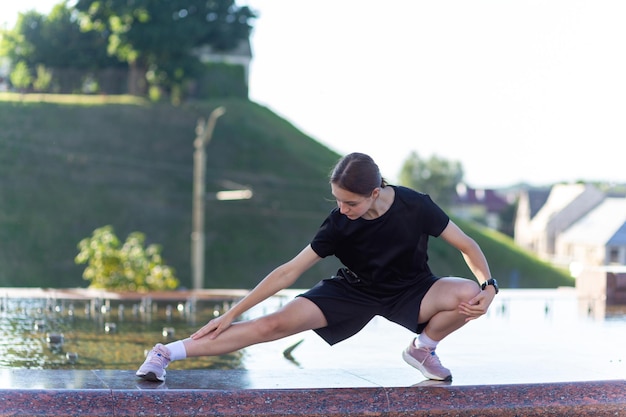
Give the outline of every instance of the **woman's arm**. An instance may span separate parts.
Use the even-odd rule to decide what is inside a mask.
[[[450,220],[448,225],[444,230],[441,235],[444,240],[461,252],[468,266],[479,282],[480,285],[492,277],[490,271],[486,258],[480,247],[473,239],[468,236],[453,222]],[[459,311],[466,316],[468,321],[475,319],[486,313],[489,306],[495,296],[495,287],[488,285],[484,291],[480,291],[475,297],[459,305]]]
[[[450,220],[448,224],[440,236],[443,239],[461,252],[468,266],[480,284],[491,278],[491,275],[487,260],[478,244],[461,230],[455,223]]]
[[[321,259],[312,249],[308,244],[299,254],[289,261],[281,265],[268,274],[260,283],[241,300],[225,313],[221,316],[211,321],[194,333],[191,337],[196,340],[209,334],[211,338],[215,338],[224,330],[229,327],[236,318],[259,303],[274,295],[279,291],[288,287],[295,283],[299,277]]]

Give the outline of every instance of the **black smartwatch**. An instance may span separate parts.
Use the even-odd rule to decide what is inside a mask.
[[[489,285],[493,286],[495,290],[495,294],[498,294],[499,290],[499,287],[497,281],[494,279],[492,278],[482,283],[481,288],[484,291],[488,285]]]

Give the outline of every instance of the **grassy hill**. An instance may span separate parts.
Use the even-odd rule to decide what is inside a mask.
[[[220,118],[207,151],[207,193],[244,185],[253,188],[254,199],[242,201],[206,201],[206,288],[250,288],[270,270],[299,251],[310,239],[333,204],[326,178],[339,155],[313,140],[267,109],[254,103],[238,99],[186,104],[178,107],[139,101],[95,103],[77,100],[61,103],[44,96],[43,101],[28,101],[5,95],[0,97],[0,286],[74,287],[87,285],[81,276],[83,267],[73,264],[77,243],[96,228],[110,224],[122,240],[132,231],[145,232],[148,242],[162,244],[165,261],[175,268],[183,286],[190,286],[190,248],[193,154],[193,143],[197,118],[206,117],[219,105],[226,107],[226,114]],[[506,238],[463,224],[483,247],[491,264],[493,273],[505,286],[509,283],[523,287],[552,287],[572,284],[566,275],[514,248]],[[434,239],[431,266],[437,274],[469,275],[460,255]],[[296,284],[306,288],[335,271],[338,265],[333,259],[320,263]]]

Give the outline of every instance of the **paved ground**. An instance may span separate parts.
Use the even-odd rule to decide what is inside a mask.
[[[0,416],[48,416],[52,417],[107,416],[202,416],[273,417],[280,416],[325,417],[386,415],[390,417],[434,415],[456,417],[485,416],[510,417],[522,415],[537,416],[599,417],[623,415],[626,405],[626,380],[537,384],[467,385],[416,383],[415,373],[407,369],[385,368],[374,365],[365,370],[300,370],[290,372],[266,370],[258,371],[230,370],[174,370],[169,372],[166,383],[150,383],[136,379],[133,371],[25,370],[8,369],[0,370]]]

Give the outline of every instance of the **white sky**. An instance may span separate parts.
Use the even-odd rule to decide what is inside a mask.
[[[259,12],[252,38],[254,57],[251,73],[250,99],[265,105],[320,142],[340,153],[359,151],[369,153],[378,163],[384,175],[393,182],[411,150],[426,158],[434,154],[463,164],[466,182],[475,187],[507,186],[522,180],[538,185],[560,181],[599,180],[626,182],[626,2],[619,0],[437,1],[391,0],[384,2],[368,0],[240,0]],[[13,21],[18,12],[34,8],[47,14],[56,2],[52,0],[0,2],[0,21]]]

